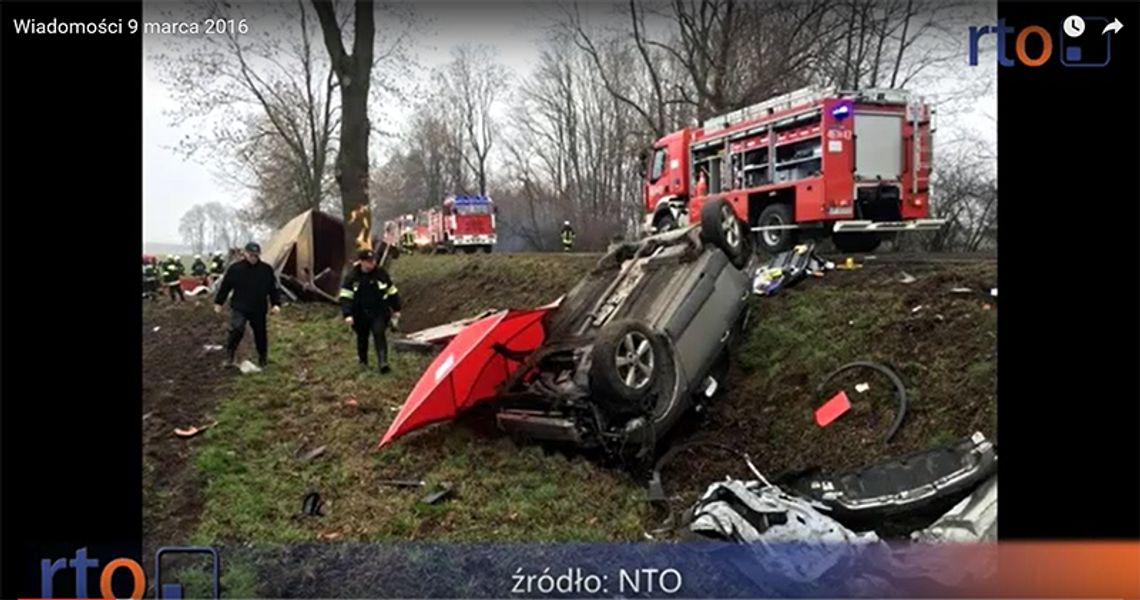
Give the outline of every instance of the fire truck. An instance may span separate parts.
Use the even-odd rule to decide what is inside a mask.
[[[497,240],[495,215],[496,210],[490,197],[455,195],[445,198],[440,209],[425,209],[385,223],[384,241],[394,247],[402,247],[402,234],[408,230],[412,231],[416,250],[422,252],[454,252],[460,249],[469,254],[481,250],[489,254]]]
[[[932,152],[933,110],[921,99],[901,90],[830,91],[809,87],[704,121],[697,127],[675,131],[657,141],[641,166],[644,173],[645,229],[658,232],[689,223],[689,215],[699,215],[703,200],[724,198],[755,233],[758,247],[771,253],[787,250],[802,237],[831,237],[840,251],[869,252],[878,247],[884,237],[903,231],[935,230],[943,226],[945,220],[928,218]]]

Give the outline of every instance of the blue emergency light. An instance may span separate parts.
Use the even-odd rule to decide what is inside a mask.
[[[454,200],[456,204],[487,204],[489,201],[488,197],[476,195],[472,196],[461,195],[463,196],[455,196]]]
[[[831,112],[832,116],[837,120],[841,120],[851,115],[851,104],[845,102],[834,107]]]

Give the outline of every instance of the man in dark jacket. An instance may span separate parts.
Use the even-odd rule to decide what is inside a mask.
[[[191,267],[191,274],[200,280],[203,284],[207,284],[206,277],[208,273],[208,268],[205,262],[200,255],[196,255]]]
[[[367,366],[369,336],[374,339],[380,374],[387,374],[390,370],[387,359],[386,328],[397,325],[402,304],[397,288],[384,268],[377,265],[374,254],[369,250],[363,250],[358,255],[357,263],[345,277],[339,296],[342,314],[346,323],[352,326],[356,334],[358,357],[361,365]]]
[[[268,349],[266,315],[271,304],[273,314],[280,311],[280,291],[274,269],[259,259],[261,250],[258,244],[251,242],[244,248],[243,259],[231,265],[223,277],[215,298],[215,311],[220,312],[232,291],[230,331],[226,346],[230,365],[234,364],[236,350],[243,336],[246,323],[252,329],[261,367],[266,366]]]

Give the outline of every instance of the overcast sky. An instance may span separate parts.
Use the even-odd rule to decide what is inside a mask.
[[[216,201],[236,208],[248,201],[244,193],[219,184],[214,178],[212,166],[185,159],[169,148],[186,135],[186,130],[171,125],[164,111],[175,108],[173,100],[160,81],[150,60],[144,60],[143,134],[144,152],[143,210],[144,218],[142,235],[145,242],[181,243],[178,225],[180,217],[194,205]],[[417,32],[411,36],[409,53],[420,66],[412,76],[426,85],[432,68],[445,64],[453,47],[461,43],[488,44],[496,49],[502,62],[518,76],[525,76],[536,64],[550,18],[550,4],[540,9],[532,4],[515,2],[491,6],[429,4],[420,10]],[[996,85],[987,95],[978,98],[971,111],[941,119],[940,131],[966,128],[977,132],[989,141],[996,141]],[[397,126],[410,112],[415,98],[409,98],[407,103],[386,103],[383,107],[382,126]],[[965,69],[994,69],[990,66],[967,67],[964,55],[961,64],[947,65],[945,76],[936,79],[948,83],[979,75],[979,70],[966,73]],[[144,38],[144,56],[162,47],[164,39],[158,34]],[[941,90],[933,89],[923,93],[936,93]]]

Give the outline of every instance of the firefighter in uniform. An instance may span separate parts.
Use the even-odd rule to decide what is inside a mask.
[[[220,251],[216,251],[212,256],[209,267],[209,273],[215,280],[220,279],[221,276],[224,275],[226,266],[225,261]]]
[[[180,279],[184,272],[184,267],[180,259],[174,255],[168,255],[168,256],[162,267],[162,277],[163,283],[167,286],[169,295],[172,301],[185,301]]]
[[[362,250],[355,265],[345,278],[339,296],[339,300],[344,321],[353,328],[356,335],[358,357],[361,366],[367,366],[369,337],[374,339],[379,371],[382,375],[390,372],[387,356],[386,330],[390,325],[394,330],[398,323],[402,304],[397,288],[384,268],[376,264],[375,255],[369,250]]]
[[[153,300],[157,300],[159,296],[158,268],[153,257],[144,256],[142,265],[143,287],[143,297]]]
[[[266,315],[270,308],[274,314],[280,311],[281,298],[276,273],[270,265],[260,260],[261,247],[253,241],[245,246],[243,259],[231,265],[223,277],[215,297],[215,311],[220,313],[226,301],[230,300],[231,314],[230,329],[226,347],[228,354],[228,365],[234,365],[236,350],[242,339],[247,322],[253,332],[255,345],[259,358],[259,365],[263,367],[267,365],[268,348]]]
[[[402,235],[402,243],[403,249],[406,253],[411,254],[415,251],[415,236],[413,228],[408,224],[404,229]]]
[[[208,267],[200,255],[196,255],[191,267],[191,274],[202,282],[203,285],[208,285],[208,281],[207,277],[208,273]]]
[[[564,252],[569,252],[572,250],[574,243],[576,234],[569,221],[564,221],[564,222],[561,232],[561,241]]]

